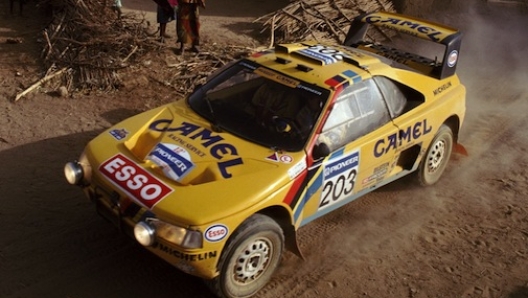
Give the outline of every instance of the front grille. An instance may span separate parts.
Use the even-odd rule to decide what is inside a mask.
[[[148,210],[136,204],[127,197],[122,197],[115,191],[109,191],[103,188],[97,186],[90,190],[89,193],[90,198],[95,205],[97,213],[115,226],[122,232],[131,236],[133,236],[133,228],[135,224],[149,214],[153,217]]]

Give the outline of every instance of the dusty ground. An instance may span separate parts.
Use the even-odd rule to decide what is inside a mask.
[[[528,143],[528,63],[526,58],[528,15],[524,7],[513,5],[491,5],[479,0],[466,5],[454,5],[455,1],[414,1],[399,6],[407,12],[462,28],[465,33],[458,73],[468,89],[468,112],[461,138],[470,156],[452,160],[442,180],[434,187],[420,188],[407,179],[395,182],[303,228],[300,241],[307,260],[303,261],[288,253],[274,279],[257,297],[347,297],[500,297],[515,298],[528,297]],[[13,99],[16,93],[42,77],[38,41],[43,25],[33,19],[31,10],[25,16],[9,15],[5,0],[0,5],[0,252],[0,297],[212,297],[199,279],[185,275],[147,252],[133,241],[120,234],[96,214],[79,189],[67,185],[62,175],[62,164],[77,157],[86,142],[112,123],[138,112],[171,100],[170,88],[154,81],[137,87],[129,86],[122,91],[110,93],[92,91],[67,97],[53,97],[37,91],[15,103]],[[280,7],[285,1],[247,0],[243,1],[211,0],[203,15],[203,35],[208,42],[254,45],[256,40],[246,35],[254,18]],[[127,11],[145,11],[151,18],[153,7],[136,0],[124,0]],[[162,49],[158,59],[176,59]],[[6,44],[7,38],[20,38],[22,44]],[[156,73],[153,69],[144,68],[143,73]],[[171,71],[160,67],[156,71]]]

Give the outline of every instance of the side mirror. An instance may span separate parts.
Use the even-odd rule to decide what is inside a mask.
[[[329,155],[330,154],[330,150],[329,146],[325,143],[321,143],[317,145],[316,144],[312,152],[313,159],[316,160],[323,158]]]

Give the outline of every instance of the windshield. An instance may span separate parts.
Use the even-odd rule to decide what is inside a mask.
[[[298,151],[302,149],[311,133],[314,126],[328,97],[328,90],[295,79],[263,67],[250,61],[243,60],[213,77],[203,86],[197,90],[189,97],[188,102],[193,110],[213,123],[216,127],[263,146],[290,151]]]

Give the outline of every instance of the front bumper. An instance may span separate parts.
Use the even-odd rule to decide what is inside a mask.
[[[84,187],[84,191],[93,203],[98,214],[110,222],[122,232],[134,239],[134,228],[137,223],[148,218],[156,217],[155,215],[147,209],[136,204],[128,198],[120,197],[118,193],[114,191],[108,191],[100,187],[95,187],[92,185]],[[161,238],[157,238],[152,246],[144,246],[145,248],[174,266],[184,272],[205,279],[212,279],[218,275],[216,268],[221,252],[217,249],[208,250],[200,249],[186,250],[176,245]]]

